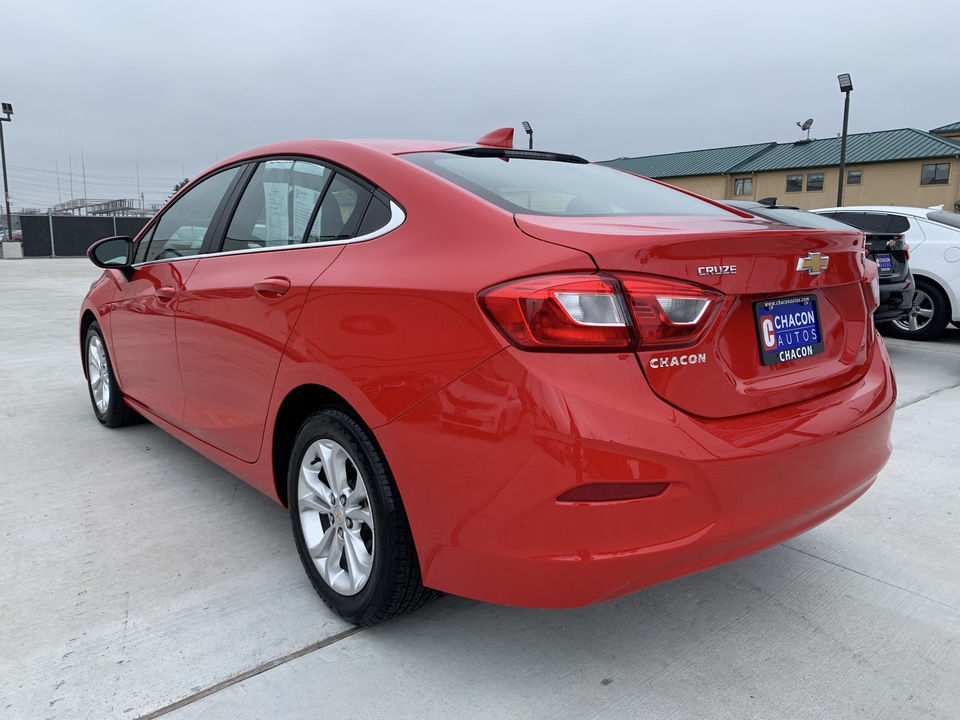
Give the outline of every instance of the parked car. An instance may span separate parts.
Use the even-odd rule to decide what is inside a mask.
[[[853,206],[818,209],[813,212],[840,220],[866,231],[896,232],[904,235],[910,250],[910,264],[917,286],[911,311],[905,318],[880,325],[881,331],[891,336],[916,340],[929,340],[940,336],[950,321],[960,327],[960,215],[937,208],[918,208],[894,206]]]
[[[879,307],[873,312],[875,322],[899,320],[906,318],[913,308],[915,282],[909,267],[909,250],[902,234],[864,230],[867,258],[878,264],[880,291]],[[818,215],[794,206],[777,204],[776,198],[766,198],[758,201],[725,200],[724,203],[765,219],[801,227],[812,227],[841,229],[850,225],[828,217]]]
[[[219,163],[182,189],[137,237],[104,238],[88,254],[105,271],[83,300],[79,327],[83,364],[94,413],[109,428],[147,419],[289,508],[295,542],[307,574],[323,600],[350,623],[369,624],[419,606],[437,590],[499,603],[538,607],[573,607],[608,599],[763,549],[817,525],[865,493],[889,457],[895,392],[891,365],[869,317],[879,302],[876,268],[862,261],[862,233],[852,229],[801,229],[760,223],[745,213],[575,156],[512,148],[512,131],[499,131],[472,144],[416,141],[296,141],[254,149]]]

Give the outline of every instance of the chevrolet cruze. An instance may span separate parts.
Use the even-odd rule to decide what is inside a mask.
[[[870,319],[878,301],[877,267],[866,258],[861,232],[777,225],[656,182],[559,153],[514,149],[506,129],[471,144],[415,141],[297,141],[262,147],[223,161],[183,188],[136,238],[107,238],[88,252],[104,272],[83,301],[79,323],[83,366],[96,419],[112,428],[147,419],[290,509],[293,537],[308,576],[325,603],[351,623],[370,624],[416,608],[439,590],[498,603],[537,607],[573,607],[605,600],[743,556],[803,532],[847,506],[868,489],[889,457],[895,386],[888,357]]]

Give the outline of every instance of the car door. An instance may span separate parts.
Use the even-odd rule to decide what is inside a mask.
[[[138,242],[134,266],[110,308],[111,347],[115,368],[124,394],[164,419],[179,424],[184,407],[184,393],[175,339],[175,317],[183,288],[198,263],[198,254],[222,207],[229,189],[238,176],[238,168],[232,168],[217,173],[195,185],[169,206]]]
[[[326,166],[305,160],[273,159],[260,163],[246,186],[226,230],[219,252],[201,258],[187,281],[177,314],[178,351],[186,395],[184,427],[197,437],[242,460],[252,462],[258,458],[275,379],[287,341],[303,307],[311,285],[338,256],[343,246],[337,243],[356,233],[350,220],[367,197],[343,191],[345,179]]]

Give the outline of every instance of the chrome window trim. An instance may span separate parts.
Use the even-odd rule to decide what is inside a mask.
[[[222,252],[201,253],[177,258],[168,258],[134,264],[132,267],[136,268],[164,263],[223,256],[289,250],[316,247],[338,246],[368,241],[383,236],[401,226],[406,219],[406,215],[402,208],[390,199],[391,217],[387,224],[374,232],[361,236],[339,240],[325,241],[251,248]]]

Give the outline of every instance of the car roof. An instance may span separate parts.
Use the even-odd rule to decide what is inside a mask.
[[[380,153],[394,155],[415,152],[432,152],[464,147],[471,144],[462,142],[392,139],[348,139],[338,140],[316,139],[302,139],[278,142],[249,149],[228,158],[225,162],[230,163],[270,155],[297,154],[318,155],[322,156],[332,150],[354,148],[372,150]]]

